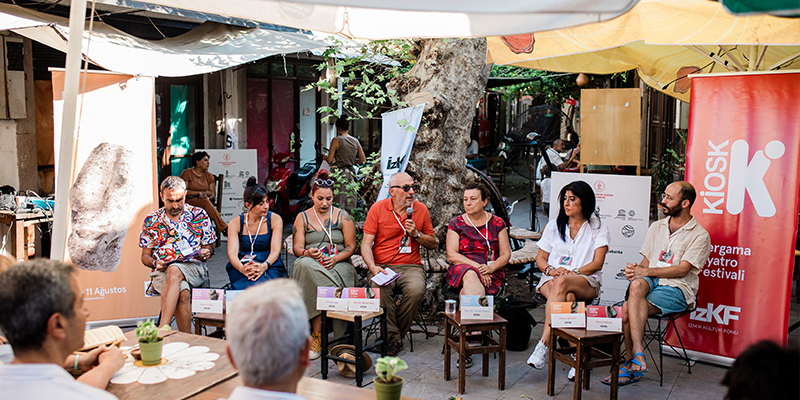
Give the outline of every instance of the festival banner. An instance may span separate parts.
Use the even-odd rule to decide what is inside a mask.
[[[65,261],[74,263],[79,268],[78,283],[84,293],[85,304],[90,313],[89,321],[125,321],[158,316],[160,301],[159,297],[146,297],[145,292],[150,270],[141,263],[141,250],[138,246],[140,232],[145,216],[158,208],[156,187],[155,124],[155,107],[154,78],[96,71],[81,74],[82,81],[78,87],[86,91],[78,96],[78,136],[75,143],[74,174],[70,189],[71,215],[68,221]],[[60,127],[63,116],[64,70],[52,70],[54,126]],[[56,128],[54,142],[56,158],[60,153],[60,130]]]
[[[388,188],[388,178],[395,173],[405,171],[421,120],[425,104],[422,104],[382,114],[381,168],[383,176],[383,182],[377,200],[381,200],[389,197]]]
[[[695,186],[698,196],[691,212],[711,236],[712,247],[710,257],[701,271],[696,310],[675,322],[683,343],[692,358],[721,363],[729,363],[750,345],[764,339],[786,344],[798,213],[798,168],[800,144],[800,73],[703,74],[692,77],[691,109],[687,153],[687,180]],[[666,341],[677,347],[678,339],[671,332]]]
[[[624,300],[628,284],[623,272],[627,262],[638,263],[643,259],[639,252],[646,236],[649,220],[651,178],[647,176],[632,176],[620,175],[563,173],[552,173],[550,219],[555,219],[559,211],[558,197],[562,188],[569,183],[578,180],[588,183],[595,193],[596,205],[595,211],[601,220],[609,229],[610,241],[602,271],[602,282],[599,305],[612,305]]]

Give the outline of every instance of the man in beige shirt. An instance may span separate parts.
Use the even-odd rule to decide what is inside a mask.
[[[645,241],[640,251],[643,258],[639,264],[628,263],[624,271],[626,278],[630,281],[626,301],[622,308],[622,318],[626,349],[626,353],[634,356],[620,370],[619,385],[625,385],[636,381],[648,370],[643,350],[643,338],[646,321],[649,315],[673,313],[695,308],[695,299],[697,294],[700,270],[708,258],[711,247],[710,236],[691,214],[690,210],[696,198],[695,188],[689,183],[682,180],[669,185],[661,196],[659,204],[667,217],[652,224],[648,230]],[[604,382],[609,383],[610,376]]]

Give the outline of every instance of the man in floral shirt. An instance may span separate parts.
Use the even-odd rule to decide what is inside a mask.
[[[152,282],[148,292],[161,294],[161,317],[162,325],[169,325],[174,315],[179,331],[184,332],[191,332],[191,297],[190,288],[195,287],[209,287],[208,272],[205,263],[212,255],[216,235],[206,212],[201,208],[185,204],[186,192],[186,184],[180,177],[170,176],[161,183],[160,194],[164,207],[148,215],[144,221],[139,245],[142,249],[141,262],[152,270],[150,275]]]

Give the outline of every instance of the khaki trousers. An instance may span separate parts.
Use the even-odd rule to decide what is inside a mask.
[[[426,289],[426,277],[422,265],[409,264],[411,265],[390,265],[389,268],[398,273],[403,273],[396,280],[384,286],[380,286],[371,281],[371,287],[380,288],[380,301],[387,314],[388,343],[400,341],[407,333],[419,308]],[[393,293],[396,287],[402,292],[402,299],[397,303],[393,298]]]

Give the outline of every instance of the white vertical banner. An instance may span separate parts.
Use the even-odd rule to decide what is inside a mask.
[[[202,149],[210,155],[209,172],[216,176],[223,173],[223,188],[221,209],[220,213],[224,221],[228,222],[242,212],[244,208],[243,195],[244,190],[248,178],[253,175],[257,176],[257,149],[251,149],[233,150],[227,149]]]
[[[225,148],[235,150],[239,148],[237,130],[238,132],[238,119],[232,118],[226,120],[225,125],[225,131],[226,135]]]
[[[383,183],[377,200],[381,200],[389,197],[388,190],[388,178],[395,173],[405,171],[418,128],[420,124],[425,104],[418,105],[382,114],[382,135],[381,158],[381,168],[383,176]]]
[[[627,262],[638,263],[643,259],[639,252],[644,241],[649,224],[649,218],[651,178],[647,176],[635,176],[596,174],[552,173],[550,219],[555,219],[559,211],[559,194],[562,188],[571,182],[579,180],[588,183],[594,191],[596,200],[596,211],[601,220],[609,229],[611,240],[602,271],[602,281],[600,299],[600,305],[610,305],[623,300],[629,282],[622,273]]]

